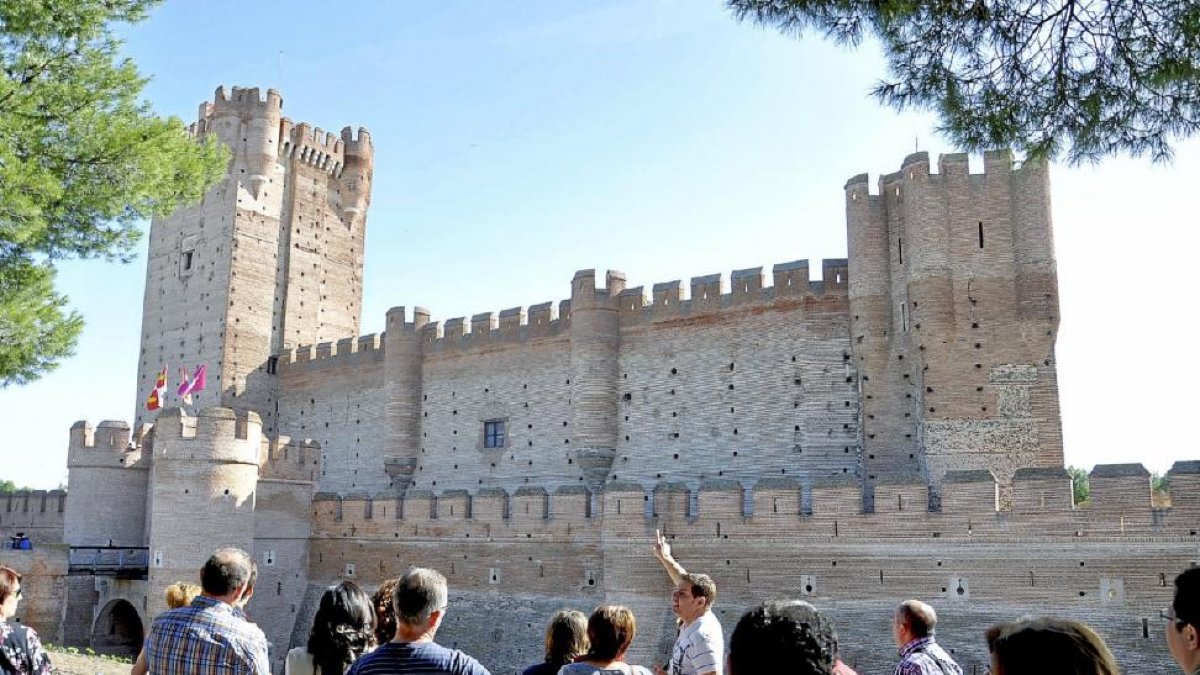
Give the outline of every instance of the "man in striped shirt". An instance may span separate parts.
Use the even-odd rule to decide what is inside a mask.
[[[489,675],[489,671],[473,658],[458,650],[444,647],[433,641],[447,609],[448,591],[445,577],[432,569],[413,568],[399,580],[393,598],[397,627],[393,641],[381,645],[372,653],[362,656],[351,666],[346,675]]]
[[[245,551],[233,547],[217,550],[201,569],[201,595],[194,599],[191,605],[166,611],[155,619],[145,643],[148,671],[152,675],[269,675],[268,644],[262,629],[248,621],[240,609],[253,593],[253,578],[256,572],[254,563]]]

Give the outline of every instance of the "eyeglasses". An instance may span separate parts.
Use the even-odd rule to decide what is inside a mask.
[[[1159,617],[1161,621],[1174,623],[1177,628],[1181,628],[1187,623],[1176,616],[1173,606],[1159,610]]]

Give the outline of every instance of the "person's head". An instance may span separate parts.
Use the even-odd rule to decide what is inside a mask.
[[[749,675],[775,671],[781,663],[789,664],[789,672],[799,675],[829,675],[837,658],[837,636],[831,622],[826,619],[809,603],[796,600],[767,602],[747,612],[736,625],[729,641],[727,672],[731,675]]]
[[[701,616],[711,608],[716,598],[716,585],[708,575],[688,573],[682,576],[672,594],[672,608],[675,614],[687,624]]]
[[[992,661],[992,674],[999,675],[1120,675],[1120,670],[1105,643],[1092,629],[1079,621],[1051,618],[1037,618],[991,626],[985,633]]]
[[[374,645],[374,613],[370,597],[353,581],[345,581],[325,591],[321,598],[308,639],[307,650],[322,673],[337,675],[344,672],[351,663]]]
[[[1191,568],[1177,576],[1175,582],[1175,591],[1172,604],[1167,613],[1166,639],[1171,655],[1185,672],[1191,673],[1200,667],[1200,568]]]
[[[234,605],[243,611],[254,595],[257,578],[257,564],[252,561],[249,579],[240,598]]]
[[[201,569],[201,585],[203,594],[233,604],[240,603],[248,591],[252,593],[254,577],[256,576],[256,565],[245,551],[235,548],[224,548],[214,552]]]
[[[397,584],[393,601],[397,624],[397,630],[416,635],[436,632],[447,608],[448,596],[447,583],[445,577],[434,570],[426,568],[413,568],[400,578]]]
[[[194,584],[187,584],[182,582],[178,582],[168,586],[165,590],[165,598],[167,606],[172,609],[190,605],[193,599],[201,594],[201,587]]]
[[[375,614],[375,635],[377,643],[382,643],[390,641],[395,637],[396,621],[393,601],[399,578],[392,578],[383,582],[372,597],[372,602]]]
[[[897,646],[902,647],[912,641],[934,635],[937,621],[936,611],[929,605],[918,600],[907,600],[899,605],[894,613],[892,625],[894,642]]]
[[[612,661],[621,659],[634,639],[636,632],[636,620],[631,610],[626,607],[618,605],[607,605],[596,608],[588,620],[587,626],[588,650],[585,655],[585,659],[597,661]]]
[[[563,665],[570,663],[588,651],[589,645],[587,636],[588,628],[588,619],[582,612],[564,609],[555,613],[548,624],[545,635],[545,662],[554,664]]]
[[[23,576],[8,566],[0,565],[0,619],[6,619],[16,614],[18,604],[23,594],[21,580]]]

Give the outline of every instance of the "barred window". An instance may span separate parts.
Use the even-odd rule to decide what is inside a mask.
[[[501,448],[505,446],[505,422],[502,420],[490,420],[484,422],[484,448]]]

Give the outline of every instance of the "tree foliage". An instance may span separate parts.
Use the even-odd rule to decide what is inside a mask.
[[[0,387],[35,379],[70,354],[81,327],[80,317],[67,309],[66,298],[53,292],[53,263],[66,258],[98,258],[128,262],[140,235],[139,224],[149,217],[168,213],[183,204],[197,201],[224,171],[229,154],[213,140],[201,144],[188,137],[180,120],[159,118],[140,97],[146,81],[132,62],[119,56],[120,43],[111,31],[115,23],[140,21],[158,0],[6,0],[0,3],[0,256],[0,283],[5,290],[0,317]]]
[[[954,143],[970,151],[1012,146],[1035,158],[1065,157],[1070,163],[1093,162],[1112,154],[1148,155],[1159,162],[1172,157],[1172,143],[1200,130],[1200,3],[1190,0],[980,0],[919,2],[915,0],[726,0],[734,15],[797,36],[811,30],[856,47],[868,33],[880,40],[888,63],[890,75],[873,88],[875,98],[898,109],[915,108],[934,110],[941,118],[940,130]]]
[[[53,288],[54,268],[47,264],[34,264],[19,259],[0,264],[0,371],[4,383],[25,384],[53,367],[57,361],[69,355],[84,323],[78,313],[66,310],[67,298],[55,293]]]
[[[1090,501],[1090,480],[1088,472],[1082,468],[1068,465],[1067,470],[1072,479],[1073,495],[1073,503],[1078,506]]]

